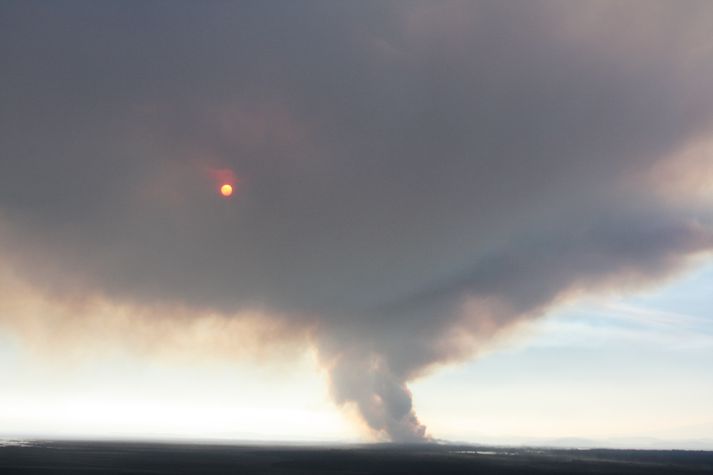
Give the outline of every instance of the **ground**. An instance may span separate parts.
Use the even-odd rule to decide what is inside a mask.
[[[13,444],[0,447],[0,474],[76,474],[80,473],[165,474],[234,474],[253,473],[276,474],[463,474],[467,473],[490,474],[554,474],[577,473],[602,474],[678,474],[713,473],[713,452],[693,451],[576,450],[533,448],[499,448],[475,446],[437,445],[404,446],[386,445],[325,447],[208,444],[197,444],[63,441],[59,442],[42,441],[25,444]]]

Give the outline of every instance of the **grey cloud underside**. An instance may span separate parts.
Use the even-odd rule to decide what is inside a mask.
[[[709,217],[669,205],[640,179],[647,169],[710,131],[713,114],[713,54],[704,40],[713,15],[707,2],[598,4],[575,9],[566,2],[322,3],[297,4],[97,3],[6,2],[0,9],[0,203],[3,253],[28,280],[51,292],[98,292],[114,300],[145,304],[159,301],[230,313],[255,305],[278,311],[296,325],[319,323],[317,341],[338,402],[354,402],[371,428],[402,441],[422,438],[425,430],[414,415],[405,381],[437,363],[464,356],[450,343],[454,332],[479,334],[478,316],[461,312],[465,298],[500,303],[497,328],[542,311],[567,292],[595,289],[623,279],[626,283],[654,281],[681,267],[689,256],[712,248]],[[219,200],[209,171],[221,168],[232,168],[241,181],[233,200]]]

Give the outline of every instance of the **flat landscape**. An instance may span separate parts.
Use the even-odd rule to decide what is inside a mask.
[[[128,474],[229,474],[255,473],[276,474],[443,474],[447,473],[510,474],[554,474],[577,473],[602,474],[678,474],[713,473],[713,451],[662,451],[640,450],[515,448],[423,444],[412,446],[378,445],[323,447],[288,446],[180,444],[158,443],[37,441],[0,446],[0,474],[70,474],[93,473]]]

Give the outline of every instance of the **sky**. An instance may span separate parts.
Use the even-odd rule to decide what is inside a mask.
[[[406,2],[59,2],[7,1],[0,4],[0,292],[0,433],[27,435],[222,438],[259,440],[420,442],[432,440],[511,442],[536,439],[590,438],[626,441],[649,436],[691,446],[713,437],[710,376],[713,263],[713,10],[709,2]]]

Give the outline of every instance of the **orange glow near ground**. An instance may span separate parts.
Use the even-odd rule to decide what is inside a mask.
[[[229,184],[223,184],[220,189],[220,192],[222,196],[227,197],[231,196],[233,192],[233,187]]]

